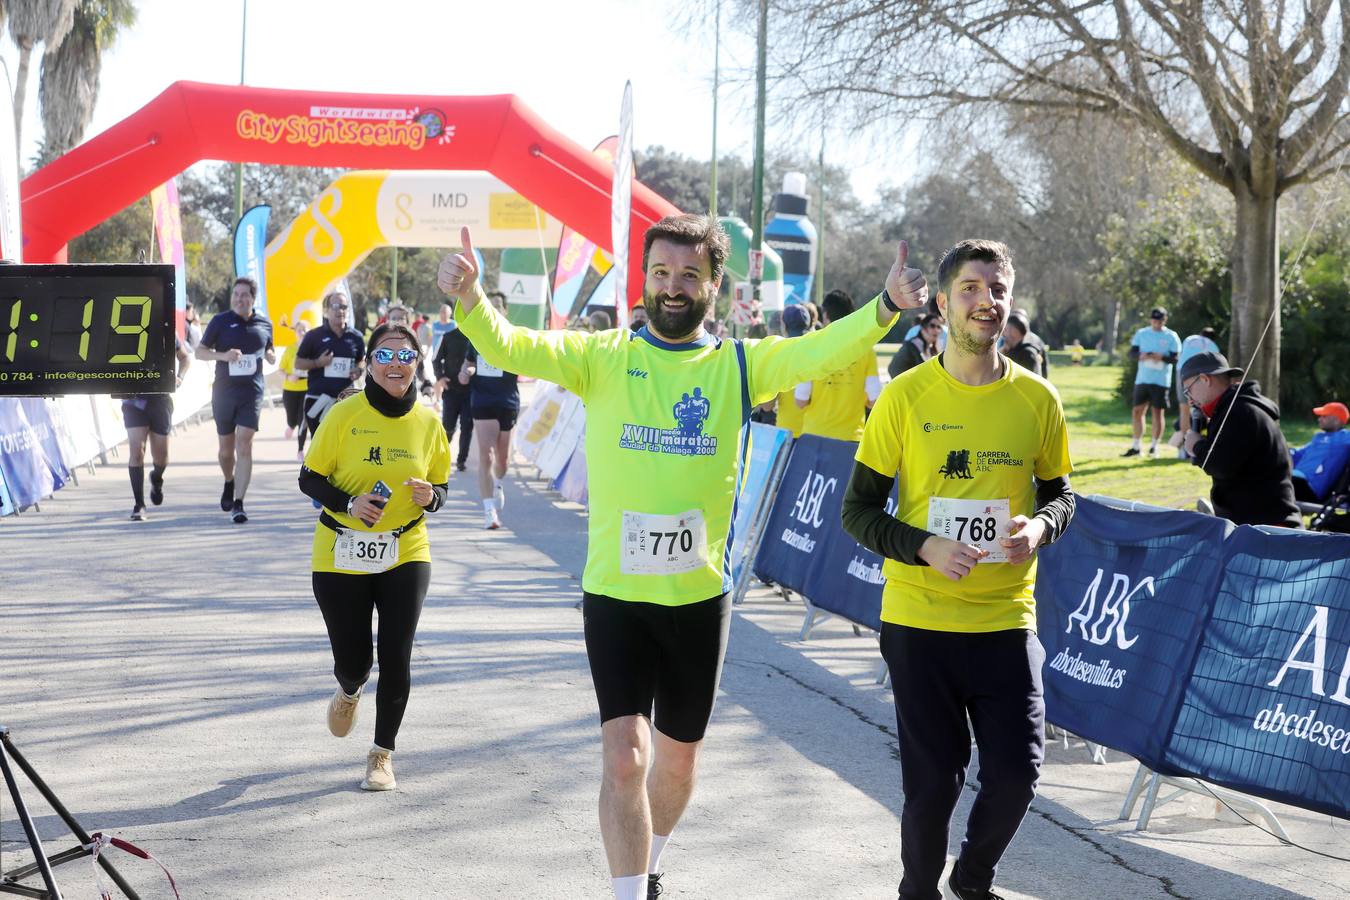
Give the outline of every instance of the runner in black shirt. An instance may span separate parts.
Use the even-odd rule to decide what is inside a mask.
[[[263,359],[270,364],[276,363],[270,320],[254,311],[258,283],[247,277],[236,278],[231,294],[231,309],[212,317],[195,352],[197,359],[217,362],[212,397],[213,414],[219,439],[218,459],[225,481],[220,501],[222,510],[231,512],[235,524],[247,522],[242,503],[251,477],[253,437],[257,430],[264,393]]]

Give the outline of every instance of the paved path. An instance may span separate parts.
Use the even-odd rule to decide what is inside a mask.
[[[357,789],[374,717],[368,700],[354,736],[338,741],[323,726],[332,659],[309,586],[308,555],[314,512],[295,487],[296,464],[277,409],[265,412],[246,526],[234,526],[216,505],[220,485],[212,426],[193,426],[174,437],[165,504],[144,524],[131,523],[128,481],[118,460],[43,504],[41,512],[0,521],[0,722],[87,829],[119,833],[165,860],[190,898],[605,898],[609,887],[596,819],[598,729],[576,605],[584,550],[584,514],[531,479],[511,478],[502,531],[483,532],[473,472],[455,476],[447,509],[432,518],[433,579],[415,650],[413,690],[396,757],[399,791],[372,795]],[[872,684],[876,642],[829,621],[806,644],[796,640],[802,610],[761,589],[738,612],[698,792],[665,857],[669,896],[695,898],[894,898],[899,872],[899,774],[889,691]],[[1041,792],[999,875],[1008,898],[1276,898],[1345,896],[1350,866],[1289,848],[1245,824],[1215,819],[1212,800],[1184,799],[1162,808],[1147,834],[1115,820],[1134,763],[1116,753],[1097,766],[1078,741],[1051,749]],[[1278,806],[1294,838],[1330,853],[1349,856],[1348,823]],[[27,854],[8,796],[0,804],[0,845],[6,870]],[[170,896],[154,866],[117,853],[115,860],[146,898]],[[72,843],[34,790],[24,790],[51,851]],[[66,897],[93,896],[93,873],[84,861],[57,869]]]

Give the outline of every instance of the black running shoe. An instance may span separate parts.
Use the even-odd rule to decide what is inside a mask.
[[[1141,452],[1139,448],[1135,447],[1131,447],[1120,456],[1124,457],[1128,457],[1139,456]]]
[[[466,471],[467,466],[465,461],[457,461],[456,466],[457,470],[461,472]]]
[[[145,521],[148,517],[145,508],[141,506],[135,506],[130,515],[130,520],[135,521]]]
[[[1002,896],[988,889],[980,890],[965,888],[959,885],[956,879],[955,866],[947,882],[948,892],[957,900],[1005,900]]]
[[[243,505],[242,501],[234,501],[232,509],[232,521],[236,524],[242,524],[247,522],[248,518],[244,511]]]
[[[149,499],[152,504],[157,506],[162,505],[164,497],[163,488],[163,476],[156,478],[155,473],[151,472],[150,479],[151,488],[149,494]]]
[[[654,873],[648,875],[648,887],[647,896],[648,900],[654,900],[662,895],[663,889],[660,880],[664,873]]]
[[[234,496],[234,481],[225,481],[220,500],[220,504],[222,511],[230,512],[233,508]]]

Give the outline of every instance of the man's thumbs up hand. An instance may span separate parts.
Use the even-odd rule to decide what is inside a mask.
[[[479,277],[477,258],[474,251],[470,229],[465,225],[461,230],[462,251],[458,253],[447,254],[442,260],[438,270],[437,285],[447,296],[463,300],[472,296]]]
[[[896,258],[887,276],[885,284],[886,291],[893,303],[901,309],[917,309],[924,306],[928,300],[928,286],[922,272],[916,268],[910,268],[906,266],[909,248],[907,242],[902,240],[897,247]]]

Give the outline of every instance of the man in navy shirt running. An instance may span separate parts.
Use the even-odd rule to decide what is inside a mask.
[[[270,320],[254,311],[258,285],[251,277],[236,278],[231,292],[230,310],[212,317],[195,352],[197,359],[217,362],[213,386],[212,405],[219,440],[218,459],[225,480],[220,502],[222,510],[230,512],[236,525],[247,522],[243,501],[251,477],[253,436],[257,432],[264,393],[263,359],[274,365],[276,360]]]
[[[295,369],[309,373],[304,404],[305,422],[312,436],[327,412],[337,400],[340,393],[360,377],[365,353],[365,341],[361,334],[350,326],[351,300],[342,292],[333,292],[324,297],[323,307],[325,322],[307,333],[296,350]]]

